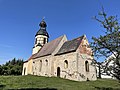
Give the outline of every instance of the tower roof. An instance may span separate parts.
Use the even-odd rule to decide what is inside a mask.
[[[43,35],[49,37],[49,35],[46,30],[40,28],[38,32],[37,32],[35,36],[39,35]]]
[[[35,36],[39,35],[43,35],[49,37],[49,35],[47,31],[46,30],[47,25],[45,21],[44,22],[44,18],[40,23],[39,25],[40,27],[39,31],[37,32]]]
[[[47,27],[47,25],[45,21],[44,22],[44,18],[40,23],[39,26],[42,27]]]

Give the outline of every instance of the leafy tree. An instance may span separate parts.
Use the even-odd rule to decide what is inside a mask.
[[[102,7],[102,11],[97,15],[100,17],[95,16],[94,19],[98,21],[105,30],[104,31],[104,35],[100,35],[99,37],[93,37],[92,36],[93,42],[91,42],[91,46],[93,50],[95,56],[97,57],[106,56],[104,57],[109,58],[109,62],[108,61],[105,68],[104,68],[107,73],[112,75],[118,79],[119,81],[120,79],[120,25],[118,21],[117,16],[108,16],[105,12],[103,8]],[[114,62],[112,66],[108,67],[109,63],[111,60],[115,61]],[[113,55],[113,57],[111,57],[109,56]]]
[[[0,76],[2,73],[2,66],[0,64]]]
[[[20,59],[16,60],[15,58],[10,61],[6,62],[6,64],[2,65],[0,65],[0,75],[21,75],[22,74],[23,60]]]

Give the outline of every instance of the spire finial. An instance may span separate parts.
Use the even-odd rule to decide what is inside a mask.
[[[47,26],[45,20],[44,22],[45,17],[43,17],[42,20],[39,25],[41,28],[46,28]]]
[[[45,17],[44,15],[42,19],[44,22]]]

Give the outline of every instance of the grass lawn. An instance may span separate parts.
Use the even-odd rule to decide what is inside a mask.
[[[34,76],[28,75],[30,76],[0,76],[0,90],[4,90],[9,89],[14,90],[18,89],[19,90],[120,90],[120,83],[117,82],[119,81],[107,79],[99,79],[96,81],[86,81],[80,82],[67,80],[59,78],[54,77],[48,78],[50,77],[42,77]]]

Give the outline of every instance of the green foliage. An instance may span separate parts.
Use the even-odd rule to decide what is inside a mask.
[[[23,60],[20,59],[16,60],[15,58],[12,60],[5,63],[7,64],[0,65],[0,75],[21,75],[22,74]]]
[[[106,16],[108,15],[104,12],[104,8],[98,15],[101,17],[99,18],[98,19],[95,15],[94,19],[98,21],[105,30],[103,31],[105,32],[104,35],[100,35],[99,37],[92,37],[93,41],[91,44],[91,46],[93,50],[95,56],[98,57],[105,56],[107,59],[109,56],[109,61],[108,63],[111,61],[114,61],[115,62],[113,66],[109,67],[111,68],[109,70],[107,66],[108,65],[110,64],[107,64],[106,63],[106,68],[104,68],[108,70],[105,71],[109,71],[109,74],[111,74],[119,80],[120,80],[120,26],[118,21],[117,16]],[[110,58],[111,55],[112,55],[114,56]]]
[[[96,81],[86,81],[80,82],[68,80],[63,79],[55,77],[42,77],[34,76],[28,75],[30,76],[0,76],[0,89],[7,90],[5,89],[18,90],[16,89],[23,90],[120,90],[120,84],[117,80],[105,79],[99,79]]]

